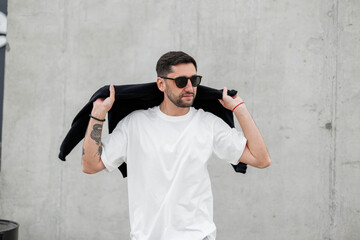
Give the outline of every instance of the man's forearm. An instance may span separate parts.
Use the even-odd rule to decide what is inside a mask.
[[[87,131],[85,137],[83,146],[82,165],[83,171],[87,173],[94,173],[103,169],[103,165],[101,161],[102,146],[101,141],[101,137],[103,125],[103,123],[92,118],[90,118],[90,119]]]
[[[246,137],[247,141],[247,145],[251,153],[258,162],[262,165],[262,164],[266,165],[270,164],[270,158],[263,139],[261,135],[259,130],[256,125],[247,109],[245,104],[242,104],[234,110],[235,115],[237,118],[243,131],[245,137]]]
[[[83,147],[82,166],[84,173],[95,173],[100,171],[106,168],[101,159],[102,148],[101,137],[102,129],[104,120],[106,115],[112,107],[115,100],[115,89],[112,84],[109,86],[110,96],[104,99],[100,98],[96,99],[93,103],[93,108],[91,114],[92,117],[90,119],[85,137]]]

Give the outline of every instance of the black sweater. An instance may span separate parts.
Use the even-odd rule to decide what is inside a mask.
[[[135,110],[142,109],[146,109],[160,105],[164,98],[163,93],[158,89],[157,84],[154,82],[152,83],[125,85],[115,86],[115,101],[111,109],[108,113],[108,121],[109,133],[112,132],[120,120]],[[70,129],[62,143],[60,149],[59,158],[64,161],[66,157],[72,150],[85,136],[89,120],[89,115],[92,111],[93,103],[97,98],[107,98],[110,94],[108,85],[97,90],[89,101],[76,116],[73,121]],[[212,113],[223,119],[230,127],[234,127],[233,112],[226,109],[217,100],[222,98],[222,91],[204,86],[200,85],[197,88],[197,94],[193,104],[194,108],[199,109],[199,108]],[[236,165],[232,165],[236,172],[246,173],[247,165],[240,162]],[[127,176],[126,162],[118,167],[124,178]],[[229,90],[228,95],[233,96],[238,92],[234,90]]]

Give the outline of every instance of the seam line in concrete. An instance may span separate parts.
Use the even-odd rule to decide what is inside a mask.
[[[330,185],[329,183],[330,190],[329,195],[329,199],[330,229],[329,233],[330,235],[330,240],[334,238],[336,223],[335,219],[336,215],[336,159],[336,151],[337,135],[336,137],[337,129],[336,123],[337,115],[337,104],[338,72],[338,58],[339,36],[339,4],[338,0],[336,0],[335,15],[335,29],[336,27],[335,36],[335,75],[332,80],[332,107],[331,111],[332,123],[333,126],[331,134],[332,138],[331,140],[332,148],[330,164]]]
[[[65,132],[66,126],[67,126],[66,121],[66,105],[67,87],[68,73],[67,75],[68,68],[65,68],[67,64],[68,41],[69,13],[69,0],[64,0],[61,5],[62,11],[63,22],[62,23],[62,50],[61,48],[62,54],[62,65],[65,69],[63,77],[63,115],[62,113],[63,121],[62,125],[63,127],[62,132]],[[57,240],[62,240],[63,228],[62,226],[63,224],[62,214],[64,202],[63,198],[64,196],[64,171],[62,167],[60,167],[59,177],[59,181],[58,204],[58,210],[56,218],[57,224],[55,238]]]

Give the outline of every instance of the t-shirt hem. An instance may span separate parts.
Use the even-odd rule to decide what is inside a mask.
[[[246,146],[247,140],[245,137],[244,139],[240,145],[239,149],[238,149],[239,151],[235,153],[234,154],[234,160],[230,162],[231,164],[236,165],[238,164],[241,157],[243,153]]]
[[[111,164],[108,160],[105,154],[105,150],[103,146],[102,149],[101,159],[105,167],[105,169],[107,172],[111,172],[117,168]]]

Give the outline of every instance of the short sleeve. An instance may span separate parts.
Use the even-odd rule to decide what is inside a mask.
[[[238,130],[229,126],[220,118],[216,118],[214,122],[213,129],[214,134],[213,147],[214,154],[220,159],[232,164],[236,165],[242,154],[245,148],[247,140],[243,134],[242,131],[238,131]]]
[[[111,134],[108,135],[102,142],[102,151],[101,158],[105,166],[107,171],[110,172],[117,168],[124,162],[126,162],[128,137],[127,132],[127,126],[128,121],[124,117],[118,124]]]

